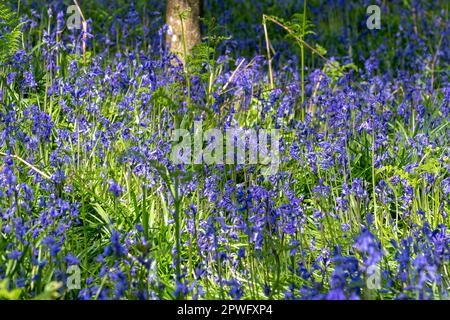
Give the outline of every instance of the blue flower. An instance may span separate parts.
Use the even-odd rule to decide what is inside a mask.
[[[64,259],[67,262],[68,266],[77,265],[79,264],[79,259],[71,253],[68,253]]]
[[[7,255],[8,259],[17,260],[19,260],[22,256],[22,252],[16,249],[14,249],[14,250],[8,253]]]
[[[112,179],[110,180],[109,181],[109,191],[113,193],[113,194],[116,198],[120,196],[123,191],[122,187],[120,185],[115,182],[116,181]]]

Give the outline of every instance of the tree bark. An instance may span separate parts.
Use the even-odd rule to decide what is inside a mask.
[[[166,39],[167,44],[170,46],[172,52],[178,55],[181,61],[185,60],[184,54],[185,52],[183,41],[183,28],[184,30],[184,36],[186,48],[186,52],[188,55],[192,52],[192,48],[196,45],[201,42],[201,37],[200,22],[199,18],[201,13],[201,4],[202,0],[167,0],[166,18],[166,22],[171,30]],[[184,19],[181,21],[180,14],[181,12],[186,12]],[[190,8],[190,12],[186,11]]]

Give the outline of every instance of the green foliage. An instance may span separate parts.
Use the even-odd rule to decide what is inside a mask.
[[[313,22],[306,17],[304,13],[296,13],[288,20],[283,22],[292,32],[289,33],[287,37],[290,38],[294,38],[294,39],[298,38],[302,39],[307,35],[316,34],[312,30],[314,26]],[[279,17],[277,19],[281,21]]]
[[[286,38],[295,40],[297,42],[304,39],[308,35],[313,35],[316,33],[311,30],[315,27],[314,23],[310,20],[302,13],[295,13],[290,19],[286,19],[275,16],[267,15],[266,17],[272,20],[277,22],[285,27],[288,32]]]
[[[62,286],[62,282],[58,282],[52,281],[45,286],[44,291],[33,299],[34,300],[54,300],[60,297],[60,293],[58,291]]]
[[[17,14],[7,7],[4,3],[0,3],[0,63],[4,63],[9,58],[20,48],[22,35],[21,26],[22,25],[19,21]]]
[[[22,290],[18,288],[10,289],[9,288],[9,280],[7,279],[3,279],[5,280],[0,281],[0,300],[16,300],[20,297]]]
[[[190,75],[196,75],[201,76],[202,80],[207,81],[210,75],[208,74],[215,69],[217,48],[224,41],[231,38],[221,35],[220,34],[221,28],[216,25],[215,19],[209,19],[209,20],[202,18],[201,20],[204,25],[206,25],[207,32],[204,41],[194,47],[192,53],[187,60]]]
[[[69,166],[62,162],[60,169],[65,175],[61,190],[64,198],[79,205],[79,223],[68,231],[63,249],[75,254],[80,260],[82,279],[92,277],[95,284],[105,287],[110,280],[98,281],[99,265],[95,260],[110,242],[112,228],[128,232],[140,223],[145,231],[145,245],[141,243],[132,249],[144,253],[151,252],[152,263],[151,270],[137,270],[137,277],[161,298],[173,299],[175,269],[172,251],[175,244],[182,247],[177,252],[176,269],[186,269],[186,279],[193,279],[204,287],[205,294],[202,298],[212,299],[225,296],[229,289],[218,282],[216,273],[195,277],[196,269],[204,260],[196,245],[198,234],[186,232],[186,226],[192,218],[200,235],[206,231],[200,222],[212,221],[208,228],[216,227],[215,216],[219,210],[202,192],[209,189],[204,171],[188,165],[185,171],[168,172],[165,163],[149,159],[155,150],[166,151],[157,142],[168,137],[174,128],[191,129],[194,116],[202,115],[204,128],[213,128],[221,125],[229,114],[227,108],[235,108],[234,120],[246,128],[282,126],[284,130],[291,125],[291,119],[278,114],[288,90],[281,81],[275,83],[282,93],[269,111],[262,112],[273,93],[264,80],[252,83],[256,91],[262,90],[262,94],[251,96],[248,108],[239,108],[246,102],[225,72],[238,74],[253,66],[248,60],[225,71],[225,67],[217,62],[218,48],[227,39],[210,18],[204,21],[208,30],[203,42],[195,48],[187,60],[187,75],[197,80],[207,94],[203,101],[194,100],[184,115],[179,109],[186,100],[186,77],[154,87],[143,85],[143,74],[133,74],[133,68],[128,66],[135,85],[127,85],[125,90],[102,91],[105,95],[97,95],[95,91],[104,79],[93,79],[89,103],[99,107],[98,114],[87,111],[87,101],[82,105],[68,99],[67,104],[91,125],[90,130],[79,130],[79,122],[70,123],[60,105],[65,95],[50,95],[44,90],[28,93],[28,98],[22,98],[16,88],[4,90],[5,97],[16,102],[15,110],[20,117],[23,109],[34,103],[47,113],[57,129],[67,130],[77,138],[79,145],[67,143],[64,154],[55,154],[58,132],[53,134],[49,142],[38,141],[33,164],[47,172],[55,170],[49,157],[74,157]],[[427,118],[418,127],[392,122],[386,131],[387,149],[392,156],[389,165],[374,169],[372,153],[374,142],[370,134],[358,133],[358,109],[348,110],[343,119],[354,125],[355,131],[341,151],[348,160],[348,165],[340,167],[336,158],[328,169],[321,168],[322,157],[327,157],[329,147],[316,141],[329,141],[339,128],[330,126],[329,113],[318,112],[306,130],[320,133],[320,137],[283,130],[283,147],[288,153],[293,141],[298,142],[298,159],[283,160],[279,172],[289,172],[276,186],[273,207],[280,210],[292,206],[287,190],[303,200],[298,209],[305,218],[305,229],[295,235],[298,245],[288,243],[286,234],[280,237],[268,232],[261,249],[255,251],[252,242],[243,234],[218,248],[234,253],[237,248],[246,249],[246,255],[238,260],[240,268],[248,270],[249,277],[241,280],[245,288],[243,299],[282,299],[289,283],[296,284],[296,290],[307,282],[288,270],[300,260],[326,288],[332,264],[321,274],[311,268],[321,251],[308,251],[309,246],[324,247],[331,243],[347,246],[359,231],[364,220],[378,206],[377,225],[383,233],[382,241],[409,234],[409,224],[418,222],[416,217],[407,216],[393,220],[398,202],[384,205],[378,202],[376,195],[370,195],[363,201],[353,194],[348,196],[348,211],[344,214],[336,206],[347,178],[361,178],[368,191],[375,190],[375,183],[384,179],[393,191],[392,197],[401,197],[403,185],[392,185],[389,180],[396,175],[413,187],[416,193],[423,192],[424,173],[433,173],[437,178],[432,188],[412,205],[426,209],[432,223],[449,223],[440,214],[439,184],[448,175],[449,157],[442,158],[443,150],[429,146],[421,157],[407,150],[406,142],[435,123],[436,114]],[[48,265],[37,272],[24,251],[22,260],[11,263],[13,273],[0,282],[0,299],[17,299],[22,298],[51,299],[77,297],[78,291],[68,291],[59,281],[54,283],[56,264],[38,241],[39,258],[49,260]],[[251,172],[228,165],[225,171],[210,171],[219,174],[215,187],[225,194],[226,184],[232,182],[245,193],[252,186],[272,186],[270,181],[261,181],[259,174],[265,168],[257,164]],[[305,36],[314,34],[314,24],[301,13],[285,20],[273,15],[267,16],[285,26],[290,31],[273,34],[276,39],[288,39],[301,46]],[[30,204],[30,215],[37,216],[43,211],[38,206],[38,195],[46,199],[51,197],[36,184],[23,163],[18,163],[18,180],[35,188],[35,205]],[[322,61],[317,63],[333,81],[331,89],[336,88],[336,81],[351,69],[358,70],[355,64],[343,64],[336,60]],[[237,269],[226,263],[211,263],[210,270],[219,273],[227,280],[242,276]],[[0,4],[0,14],[11,26],[0,20],[3,29],[20,31],[19,22],[12,11],[3,12]],[[326,43],[327,50],[319,44],[312,44],[312,55],[305,46],[308,58],[331,55],[336,46]],[[40,272],[39,282],[28,283],[21,289],[15,287],[20,275],[19,270],[29,276]],[[447,122],[431,131],[430,142],[448,136]],[[21,35],[2,35],[0,37],[2,51],[7,46],[2,43],[11,42],[19,49]],[[0,259],[7,260],[6,253],[10,235],[0,232]],[[116,199],[108,189],[108,181],[111,177],[125,189]],[[105,21],[105,27],[111,26],[107,20],[115,20],[100,8],[92,14],[95,21]],[[119,112],[118,104],[122,102],[125,94],[133,100],[133,111]],[[21,123],[24,135],[37,139],[31,119]],[[336,214],[340,219],[325,217],[320,227],[314,223],[316,211]],[[315,196],[312,190],[320,182],[331,189],[326,197]],[[30,153],[16,140],[12,149],[26,160]],[[35,74],[46,74],[44,64],[35,58]],[[198,184],[195,191],[179,194],[179,188],[190,188],[188,180]],[[142,175],[136,169],[149,163],[157,173],[149,171]],[[83,57],[62,53],[68,61],[73,60],[82,65]],[[438,99],[426,106],[433,112],[440,113]],[[241,19],[249,19],[252,10],[241,9]],[[131,35],[126,40],[119,51],[127,49],[126,45],[134,41]],[[188,216],[190,205],[195,205],[197,212],[195,216]],[[267,297],[262,289],[266,283],[273,289]],[[352,226],[348,234],[340,229],[345,222]],[[111,145],[102,145],[102,138],[110,135]],[[410,171],[405,169],[406,163],[416,163],[417,167]],[[217,110],[212,109],[218,95],[222,99]],[[41,33],[47,26],[43,23],[32,32]],[[157,284],[149,283],[149,274],[159,280]],[[88,60],[95,57],[95,50],[87,52]],[[230,198],[230,205],[238,204],[240,199]],[[265,204],[254,201],[251,205],[260,206],[263,211]],[[87,77],[74,75],[74,83]],[[105,64],[111,63],[110,57],[104,57]],[[76,88],[83,89],[86,84],[81,82]],[[406,225],[392,229],[394,223]],[[9,59],[14,49],[4,54]],[[95,2],[86,2],[86,6],[95,6]],[[224,223],[232,223],[225,214]],[[311,154],[318,157],[313,164]],[[152,72],[167,72],[156,68]],[[393,101],[393,113],[398,101]],[[450,215],[448,206],[443,209]],[[252,6],[251,1],[242,6]],[[244,215],[251,215],[243,208]],[[101,24],[93,23],[95,29]]]
[[[345,72],[351,69],[358,71],[358,67],[353,63],[350,63],[343,65],[338,61],[334,60],[326,63],[325,68],[325,73],[332,78],[333,81],[336,81],[343,76],[344,76]]]

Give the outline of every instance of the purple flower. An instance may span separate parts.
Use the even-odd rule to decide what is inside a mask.
[[[22,252],[16,249],[14,249],[14,250],[7,254],[8,259],[17,260],[19,260],[22,256]]]
[[[64,259],[67,262],[68,266],[77,265],[79,264],[79,259],[71,253],[68,253]]]
[[[120,196],[123,191],[122,187],[120,185],[115,182],[116,181],[112,179],[110,180],[109,181],[109,191],[113,193],[113,194],[116,198]]]

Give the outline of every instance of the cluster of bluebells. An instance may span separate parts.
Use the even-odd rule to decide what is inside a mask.
[[[71,299],[275,298],[290,299],[436,299],[449,297],[450,278],[446,275],[450,264],[450,125],[450,85],[447,71],[430,77],[430,62],[436,68],[450,61],[448,21],[423,19],[419,28],[395,0],[392,5],[399,10],[395,52],[387,49],[389,37],[372,35],[376,40],[361,46],[355,35],[361,26],[343,26],[343,40],[332,49],[331,55],[357,47],[359,57],[345,56],[342,63],[355,62],[361,68],[336,77],[319,67],[306,73],[306,104],[300,104],[299,60],[294,49],[281,39],[274,44],[290,58],[277,54],[274,58],[276,88],[269,91],[267,67],[260,43],[261,25],[249,15],[227,32],[236,36],[220,44],[213,66],[190,76],[188,87],[185,70],[164,44],[167,29],[163,24],[161,1],[152,1],[144,16],[134,1],[107,22],[88,20],[88,30],[64,30],[63,1],[31,1],[30,11],[35,14],[23,17],[23,33],[28,35],[26,47],[0,66],[8,72],[0,87],[0,279],[8,279],[10,288],[20,288],[24,298],[31,298],[46,292],[49,280],[62,284],[55,289],[60,297]],[[244,125],[257,129],[269,125],[281,130],[280,151],[282,161],[277,172],[267,177],[263,165],[173,165],[170,159],[173,129],[192,118],[222,129]],[[218,17],[218,23],[232,28],[229,13],[249,1],[206,1],[206,7]],[[352,9],[359,1],[325,1],[321,6],[309,8],[317,23],[324,20],[323,7],[341,5],[344,11]],[[441,12],[438,4],[411,1],[417,13]],[[299,1],[278,1],[280,15],[299,10]],[[80,287],[69,287],[70,266],[80,267]],[[419,31],[441,47],[431,48],[417,35]],[[271,1],[259,1],[252,10],[264,12]],[[330,43],[329,35],[317,34],[314,41]],[[305,119],[298,119],[299,108],[307,109]],[[37,14],[40,5],[48,8],[47,15]],[[36,37],[43,20],[48,26]],[[32,51],[40,38],[43,44]],[[87,57],[83,47],[92,50]],[[243,55],[252,51],[254,58]],[[368,37],[366,29],[359,36]],[[389,60],[398,67],[387,66]]]

